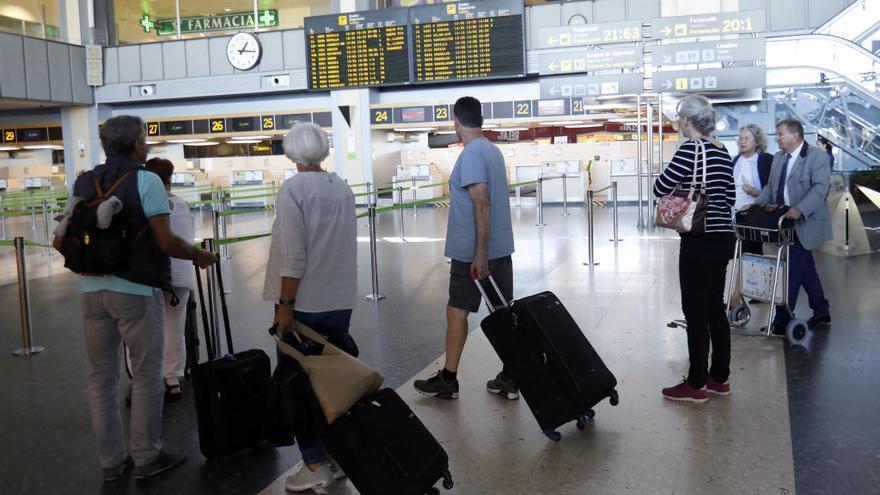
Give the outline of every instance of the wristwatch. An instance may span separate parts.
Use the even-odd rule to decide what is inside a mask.
[[[295,298],[286,299],[280,298],[279,298],[277,302],[278,305],[285,305],[294,306],[295,300]]]

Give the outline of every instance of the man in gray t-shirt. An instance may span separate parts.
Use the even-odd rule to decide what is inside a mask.
[[[417,380],[414,385],[419,393],[442,398],[457,399],[459,390],[457,371],[468,333],[468,314],[479,310],[481,296],[471,277],[474,272],[482,282],[491,274],[508,302],[512,297],[512,254],[514,250],[506,171],[503,155],[499,149],[482,135],[481,103],[473,97],[463,97],[456,102],[453,113],[456,132],[464,147],[450,175],[450,204],[445,255],[452,259],[450,273],[449,296],[447,307],[446,359],[444,368],[427,380]],[[503,371],[487,383],[488,391],[509,399],[517,399],[519,395],[517,386],[507,373]],[[489,283],[483,283],[490,295],[494,292]]]

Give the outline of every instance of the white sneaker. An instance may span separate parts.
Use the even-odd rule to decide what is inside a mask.
[[[329,468],[335,480],[339,480],[345,478],[346,476],[345,472],[342,469],[335,461],[331,460],[326,463],[329,464]]]
[[[319,490],[327,487],[334,482],[334,477],[331,471],[328,463],[322,463],[316,471],[311,471],[302,460],[293,468],[297,471],[292,475],[287,477],[285,487],[287,491],[300,492],[311,490]]]

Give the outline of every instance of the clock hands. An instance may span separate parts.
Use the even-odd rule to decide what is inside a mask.
[[[238,50],[238,52],[240,55],[247,52],[248,53],[255,53],[255,50],[248,50],[249,45],[246,44],[245,46]]]

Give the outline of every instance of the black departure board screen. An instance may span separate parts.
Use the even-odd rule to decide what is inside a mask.
[[[305,25],[309,89],[324,90],[351,87],[376,86],[408,84],[410,79],[408,36],[408,21],[409,13],[407,9],[387,9],[383,10],[311,17],[305,19]]]
[[[525,60],[523,34],[523,4],[521,0],[487,0],[471,2],[456,2],[414,7],[410,9],[413,38],[413,81],[418,83],[501,77],[521,77],[525,75]]]

